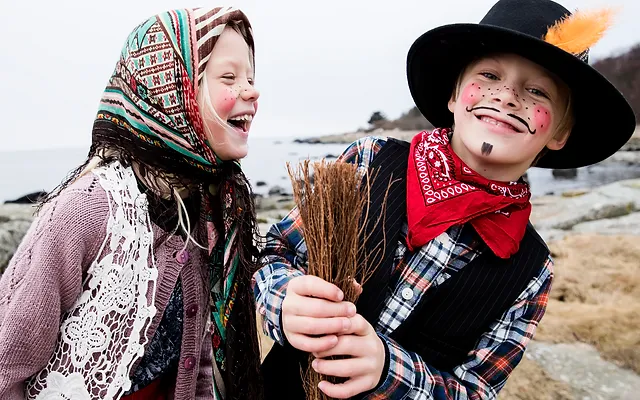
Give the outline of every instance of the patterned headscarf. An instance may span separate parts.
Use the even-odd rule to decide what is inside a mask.
[[[257,255],[255,217],[250,187],[237,161],[223,162],[215,154],[206,137],[196,97],[207,62],[218,38],[228,24],[232,23],[245,39],[253,57],[254,45],[249,21],[241,11],[231,7],[172,10],[153,17],[136,27],[127,39],[119,60],[103,95],[94,125],[92,154],[99,154],[101,148],[114,148],[125,151],[150,170],[160,170],[201,187],[207,216],[208,246],[210,255],[211,293],[211,313],[214,354],[218,370],[224,377],[227,398],[239,397],[239,384],[246,392],[259,366],[259,357],[253,307],[249,286]],[[222,213],[224,241],[222,247],[212,221]],[[218,193],[214,196],[208,189],[211,182],[219,185]],[[218,268],[220,258],[224,258],[224,269]]]

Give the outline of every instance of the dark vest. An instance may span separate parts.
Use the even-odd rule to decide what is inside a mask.
[[[418,353],[427,364],[443,371],[449,371],[457,365],[462,364],[481,336],[511,306],[533,278],[539,274],[549,253],[544,242],[529,223],[518,252],[509,259],[499,259],[485,245],[481,254],[439,286],[426,292],[412,314],[392,333],[391,337],[407,350]],[[358,312],[375,327],[387,297],[394,288],[389,285],[394,267],[394,256],[401,233],[401,228],[406,219],[406,174],[409,155],[409,143],[390,138],[370,164],[370,169],[377,174],[371,189],[369,216],[383,215],[383,223],[374,218],[365,221],[367,236],[365,247],[368,253],[377,252],[381,256],[369,261],[380,265],[365,284],[357,305]],[[262,366],[265,388],[265,399],[305,399],[301,385],[300,369],[306,370],[308,354],[294,349],[288,344],[284,347],[276,344],[266,358]],[[386,208],[382,208],[384,195],[391,181]]]

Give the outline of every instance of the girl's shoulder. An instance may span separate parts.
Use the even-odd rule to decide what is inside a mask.
[[[99,242],[104,238],[106,226],[110,211],[109,201],[106,191],[100,184],[98,177],[92,173],[87,173],[65,188],[55,197],[43,206],[34,222],[37,234],[46,234],[70,238],[81,239],[86,242]]]

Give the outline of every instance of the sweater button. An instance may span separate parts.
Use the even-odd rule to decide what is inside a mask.
[[[197,304],[193,304],[187,307],[186,313],[188,317],[193,317],[197,315],[198,310],[198,306]]]
[[[182,265],[186,264],[189,259],[189,255],[187,251],[185,250],[180,250],[176,255],[175,257],[179,264],[180,263]]]
[[[183,365],[186,370],[191,370],[194,368],[196,360],[195,361],[195,357],[191,356],[188,357],[184,359]]]

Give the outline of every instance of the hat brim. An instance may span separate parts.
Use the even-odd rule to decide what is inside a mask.
[[[568,141],[561,150],[547,152],[535,166],[543,168],[576,168],[600,162],[613,154],[629,140],[635,130],[636,122],[632,108],[620,92],[596,70],[573,55],[539,39],[511,30],[495,26],[474,24],[453,24],[439,27],[425,33],[416,40],[409,51],[407,61],[407,73],[410,92],[418,109],[435,127],[450,127],[453,123],[453,116],[447,106],[459,74],[470,61],[480,56],[495,52],[515,53],[533,61],[555,74],[571,88],[575,123]]]

